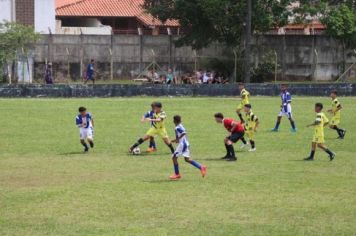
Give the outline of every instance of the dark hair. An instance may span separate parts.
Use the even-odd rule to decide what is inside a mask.
[[[155,102],[153,102],[152,104],[151,102],[151,107],[154,108],[155,106]]]
[[[94,62],[94,59],[91,59],[91,62]]]
[[[337,95],[338,94],[337,90],[333,90],[332,89],[331,94],[333,94]]]
[[[158,102],[155,102],[154,105],[154,107],[158,108],[162,108],[162,103]]]
[[[243,83],[239,83],[239,86],[245,86],[245,84]]]
[[[179,115],[175,115],[173,118],[174,122],[177,123],[181,123],[181,116]]]
[[[252,106],[251,104],[246,104],[245,106],[246,108],[250,108],[251,110]]]
[[[323,108],[323,104],[321,103],[316,103],[315,106],[316,107],[320,108],[322,111]]]
[[[221,113],[217,113],[213,116],[216,118],[224,119],[224,115]]]
[[[84,107],[79,107],[78,111],[79,109],[79,112],[85,112],[87,109]]]

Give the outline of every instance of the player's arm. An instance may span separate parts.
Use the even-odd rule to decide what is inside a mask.
[[[92,127],[94,127],[94,118],[91,119]]]
[[[237,122],[232,122],[232,126],[229,132],[232,133],[233,129],[234,131],[237,126],[238,125]]]
[[[255,123],[256,121],[255,129],[254,127],[254,132],[256,132],[258,128],[260,123],[258,118],[256,118]]]
[[[171,141],[175,143],[179,143],[179,141],[187,134],[185,133],[181,133],[183,134],[179,134],[181,135],[176,138],[177,139],[175,139]]]
[[[141,121],[142,123],[150,121],[149,120],[150,115],[151,114],[147,113],[142,116]]]
[[[316,120],[315,119],[314,123],[307,125],[307,127],[311,127],[319,125],[321,122],[321,120],[322,118],[318,116]]]

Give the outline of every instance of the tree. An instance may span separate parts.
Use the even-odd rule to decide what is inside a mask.
[[[18,54],[22,53],[22,49],[26,55],[29,49],[39,38],[39,34],[35,33],[33,27],[25,26],[20,24],[8,22],[3,22],[5,23],[0,23],[0,70],[2,69],[7,65],[13,65],[16,58]]]

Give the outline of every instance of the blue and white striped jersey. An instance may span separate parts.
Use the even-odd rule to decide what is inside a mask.
[[[88,113],[83,117],[80,113],[76,118],[76,124],[78,128],[86,128],[86,129],[94,127],[92,125],[92,120],[93,118],[91,114],[89,113]]]
[[[155,115],[154,111],[150,110],[152,111],[148,111],[148,112],[144,114],[144,118],[149,119],[147,118],[151,119],[154,119],[154,113]],[[154,122],[151,122],[151,126],[154,126]]]
[[[282,92],[281,94],[281,98],[283,106],[287,106],[286,105],[291,103],[292,102],[292,98],[290,93],[287,91],[286,92]]]
[[[187,133],[183,125],[182,124],[178,124],[180,125],[177,125],[175,129],[176,139],[178,139],[182,134],[186,134],[179,140],[179,144],[183,144],[185,146],[189,146],[188,137],[187,138]]]

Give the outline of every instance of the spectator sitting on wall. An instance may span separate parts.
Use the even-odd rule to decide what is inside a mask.
[[[208,71],[204,73],[203,78],[203,84],[210,84],[212,81],[212,77],[213,79],[212,74],[210,71]]]
[[[188,73],[182,76],[182,80],[183,84],[194,84],[194,83],[195,78],[192,73]]]
[[[199,69],[201,70],[196,71],[196,78],[198,83],[202,83],[203,81],[203,74],[204,74],[203,70]]]
[[[228,83],[228,79],[225,79],[225,76],[221,73],[216,73],[212,81],[213,84],[224,84]]]
[[[53,84],[52,68],[52,63],[48,63],[46,66],[45,73],[45,83],[48,84]]]
[[[94,67],[94,63],[95,63],[94,59],[91,59],[91,60],[87,67],[86,74],[84,82],[86,84],[90,79],[95,85],[95,81],[94,74],[95,72]]]
[[[157,72],[153,69],[150,69],[152,70],[148,71],[147,75],[148,81],[149,79],[149,82],[155,83],[160,80],[160,78]]]
[[[171,70],[169,67],[168,72],[166,75],[166,84],[176,84],[176,78],[173,73],[172,68]]]

